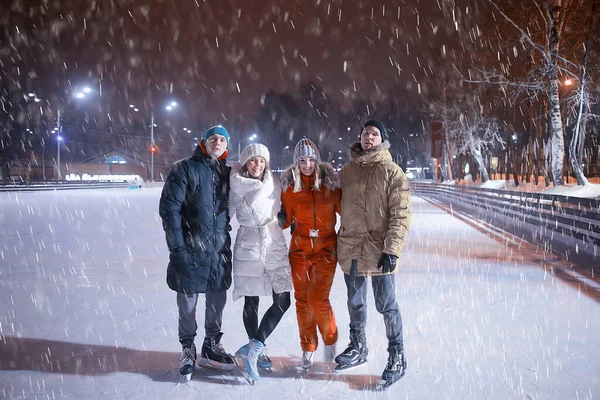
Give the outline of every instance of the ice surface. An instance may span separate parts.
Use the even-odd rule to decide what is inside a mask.
[[[403,317],[406,353],[409,368],[406,376],[386,392],[372,392],[370,386],[378,381],[387,359],[384,325],[369,294],[368,327],[369,363],[343,374],[332,373],[319,348],[313,368],[307,373],[299,373],[300,350],[294,304],[266,343],[274,365],[272,373],[264,373],[256,386],[249,386],[238,372],[229,374],[198,368],[190,384],[179,384],[175,294],[165,284],[167,251],[158,211],[159,187],[140,190],[114,189],[0,194],[0,399],[238,399],[297,398],[324,399],[353,398],[364,399],[592,399],[600,394],[600,303],[589,294],[599,288],[557,278],[531,245],[499,242],[419,198],[413,198],[413,223],[397,277],[397,296]],[[242,303],[229,300],[224,317],[224,346],[232,353],[247,340],[242,321]],[[340,330],[339,352],[348,344],[348,323],[343,278],[339,270],[330,296]],[[264,297],[260,306],[263,313],[271,299]],[[197,315],[202,328],[203,313]],[[199,329],[198,345],[204,335]]]

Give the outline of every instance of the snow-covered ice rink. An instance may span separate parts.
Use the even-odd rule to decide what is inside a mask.
[[[159,187],[135,191],[124,189],[0,193],[0,399],[282,399],[585,399],[600,398],[600,303],[583,286],[559,278],[541,261],[546,257],[527,244],[518,245],[488,236],[470,224],[415,196],[410,236],[400,261],[401,267],[397,279],[397,297],[402,312],[408,370],[406,376],[384,393],[370,390],[379,380],[387,359],[385,329],[369,293],[368,335],[369,363],[343,374],[333,373],[318,349],[315,366],[307,373],[299,372],[300,350],[294,304],[267,342],[268,352],[274,362],[273,373],[264,373],[255,386],[249,386],[238,371],[224,373],[198,368],[190,384],[179,384],[177,327],[175,293],[167,288],[165,278],[168,255],[158,210]],[[242,301],[234,302],[230,298],[224,313],[224,347],[232,353],[247,341],[242,321]],[[340,329],[339,352],[348,342],[348,320],[344,280],[339,269],[330,297]],[[260,307],[263,313],[271,300],[265,297]],[[200,328],[196,343],[200,345],[204,331]],[[203,312],[198,313],[199,326],[203,326]],[[198,310],[204,310],[202,296]]]

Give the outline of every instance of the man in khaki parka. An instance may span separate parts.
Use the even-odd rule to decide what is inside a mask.
[[[341,207],[341,225],[338,235],[337,247],[338,261],[344,273],[348,298],[347,302],[350,319],[350,343],[347,349],[336,357],[337,371],[364,364],[367,360],[368,351],[365,334],[366,314],[367,276],[371,278],[377,311],[383,315],[388,341],[388,362],[382,376],[386,388],[405,374],[406,364],[404,353],[401,316],[395,296],[395,275],[397,268],[397,260],[400,255],[409,229],[411,213],[408,182],[403,171],[392,159],[386,128],[381,122],[373,120],[365,122],[359,141],[350,146],[350,160],[340,171],[342,192]]]

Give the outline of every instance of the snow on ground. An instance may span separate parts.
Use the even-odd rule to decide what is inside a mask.
[[[178,384],[178,359],[180,348],[177,339],[175,294],[165,286],[167,251],[157,207],[161,188],[145,188],[141,191],[119,189],[0,194],[0,399],[239,399],[294,398],[327,399],[484,399],[591,399],[600,392],[600,304],[571,282],[560,280],[545,267],[545,257],[525,244],[507,246],[417,197],[413,199],[413,222],[397,279],[397,295],[403,316],[408,375],[386,392],[371,392],[372,384],[378,381],[387,359],[384,325],[369,294],[368,326],[369,364],[343,374],[333,373],[318,351],[315,366],[307,373],[299,373],[300,354],[294,303],[267,343],[275,367],[254,386],[249,386],[238,372],[223,373],[199,368],[190,384]],[[224,345],[231,353],[247,341],[242,322],[242,301],[230,301],[224,311]],[[348,341],[348,324],[343,277],[337,273],[331,299],[340,330],[339,351]],[[270,300],[265,298],[260,309],[264,311]],[[197,314],[202,327],[203,314]],[[200,328],[197,344],[203,336]]]
[[[552,185],[548,187],[543,184],[536,185],[532,183],[525,183],[515,186],[514,181],[511,180],[507,181],[503,179],[499,180],[488,180],[487,182],[483,183],[476,181],[474,182],[467,177],[467,179],[460,182],[462,184],[472,186],[477,186],[482,188],[502,190],[510,190],[528,192],[535,192],[543,194],[552,194],[573,197],[596,199],[600,199],[600,184],[590,183],[585,185],[567,184],[556,187]]]

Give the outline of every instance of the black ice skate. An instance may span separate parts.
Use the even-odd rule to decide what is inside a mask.
[[[382,379],[380,383],[381,388],[385,390],[404,376],[407,367],[407,363],[403,353],[401,349],[397,347],[393,348],[389,348],[388,351],[389,353],[388,362],[384,371],[382,375]]]
[[[216,337],[212,338],[206,337],[201,350],[201,356],[198,365],[204,367],[220,370],[230,371],[234,369],[235,363],[233,356],[227,353],[220,342],[223,333],[219,333]]]
[[[338,364],[335,369],[336,371],[340,371],[356,367],[367,362],[368,348],[367,350],[366,342],[362,334],[360,337],[351,335],[350,339],[350,343],[344,351],[335,358],[335,362]]]
[[[181,363],[180,372],[182,381],[190,381],[195,370],[196,352],[196,348],[193,342],[182,343],[182,352],[180,358]]]

